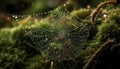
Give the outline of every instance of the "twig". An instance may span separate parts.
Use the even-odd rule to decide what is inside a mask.
[[[112,40],[108,39],[98,50],[94,52],[94,53],[88,61],[84,66],[82,69],[88,69],[90,65],[94,60],[102,51],[107,45],[114,42],[114,40]]]
[[[114,1],[107,1],[100,3],[94,11],[90,14],[91,18],[91,23],[94,24],[95,22],[95,18],[97,14],[98,14],[100,9],[106,5],[109,4],[114,4],[115,5],[117,1],[116,0]]]
[[[52,60],[51,62],[50,69],[53,69],[54,62]]]

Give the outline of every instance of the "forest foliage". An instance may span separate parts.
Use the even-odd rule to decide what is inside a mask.
[[[36,1],[29,0],[31,1],[25,0],[18,0],[15,2],[11,1],[10,5],[6,0],[2,2],[1,1],[0,5],[6,7],[0,7],[2,12],[0,12],[0,69],[73,69],[82,69],[87,62],[89,63],[88,59],[89,60],[96,50],[100,49],[100,47],[110,39],[116,41],[111,45],[108,46],[115,46],[119,47],[120,37],[120,12],[120,7],[118,3],[118,5],[108,4],[100,9],[96,16],[94,18],[95,24],[91,23],[91,19],[90,15],[96,8],[98,4],[105,1],[106,0],[58,0],[55,4],[55,6],[51,5],[52,6],[48,6],[49,3],[46,4],[46,0],[34,0]],[[84,45],[80,49],[74,48],[79,51],[76,52],[78,53],[73,53],[78,55],[76,58],[76,55],[72,55],[69,57],[71,60],[56,60],[60,57],[56,56],[52,56],[48,54],[46,54],[46,51],[42,46],[48,47],[52,49],[55,46],[56,50],[61,48],[61,46],[65,44],[69,46],[71,44],[68,37],[64,37],[64,35],[72,35],[72,33],[76,33],[78,34],[82,32],[81,28],[88,29],[89,29],[88,34],[89,34]],[[39,46],[36,46],[30,37],[32,37],[31,32],[35,35],[40,34],[40,39],[38,40],[41,40]],[[84,29],[82,37],[84,34],[87,36],[86,30],[85,31]],[[82,40],[78,36],[77,41]],[[35,32],[36,29],[39,29],[39,32]],[[67,33],[66,30],[69,31],[74,30],[71,32]],[[68,51],[66,51],[66,55],[67,54],[71,53]],[[12,15],[8,15],[5,13],[14,14]],[[54,49],[53,52],[51,50],[50,54],[54,53]],[[94,68],[85,68],[88,69],[96,69]],[[40,13],[39,16],[35,14]],[[99,64],[99,61],[98,63],[96,62],[95,64]],[[46,58],[50,58],[51,59],[46,59]],[[66,13],[66,9],[68,10]],[[38,41],[36,40],[34,39],[34,41]],[[63,58],[66,59],[66,57]],[[53,12],[48,12],[51,11]],[[33,15],[28,15],[31,14]],[[65,15],[68,14],[70,15]],[[20,16],[22,15],[23,17]],[[24,16],[27,15],[29,16]]]

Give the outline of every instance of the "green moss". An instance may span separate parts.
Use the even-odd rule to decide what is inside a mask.
[[[98,36],[96,37],[99,37],[99,40],[104,41],[108,39],[109,38],[114,38],[118,40],[120,39],[119,37],[120,29],[119,31],[120,26],[119,28],[120,22],[119,18],[120,19],[119,13],[120,9],[117,8],[109,11],[108,12],[108,18],[102,21],[102,23],[98,28],[98,35],[97,33]]]
[[[25,52],[20,50],[16,48],[13,48],[9,46],[7,47],[8,46],[4,47],[3,48],[0,52],[1,52],[0,55],[0,66],[5,69],[9,68],[13,69],[18,68],[24,68],[24,64]]]
[[[120,24],[120,12],[119,14],[120,9],[118,9],[119,7],[115,9],[114,9],[109,12],[109,20],[114,20],[116,22],[114,23]]]
[[[83,9],[85,8],[77,10],[76,10],[71,13],[72,16],[74,17],[78,17],[80,19],[85,19],[88,15],[89,17],[90,11],[87,9]]]
[[[0,32],[0,45],[3,44],[5,44],[14,43],[14,42],[10,35],[11,35],[11,33],[10,28],[3,28],[5,29],[1,29]]]
[[[20,40],[22,40],[22,36],[25,34],[21,34],[24,32],[24,28],[21,26],[17,26],[19,27],[15,27],[10,30],[11,32],[11,36],[15,41]]]
[[[43,59],[46,57],[39,55],[37,55],[35,56],[29,60],[29,62],[27,64],[26,69],[48,69],[49,68],[49,64]]]

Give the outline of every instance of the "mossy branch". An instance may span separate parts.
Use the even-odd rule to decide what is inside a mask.
[[[95,20],[96,16],[99,12],[101,8],[108,4],[114,4],[114,5],[118,2],[115,0],[113,1],[107,1],[100,3],[94,11],[90,14],[91,18],[91,22],[94,26],[95,23]]]
[[[89,69],[90,66],[92,62],[93,63],[95,59],[99,54],[100,56],[100,54],[103,50],[103,48],[104,50],[106,46],[114,42],[116,40],[112,39],[113,40],[109,39],[98,49],[98,50],[94,52],[94,53],[88,61],[83,67],[82,69]]]

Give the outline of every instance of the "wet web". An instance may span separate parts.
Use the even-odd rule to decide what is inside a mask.
[[[48,22],[51,23],[47,28],[35,28],[31,30],[27,31],[28,32],[24,35],[26,36],[30,37],[30,38],[37,49],[41,52],[46,55],[46,59],[51,60],[61,61],[66,60],[73,60],[78,57],[82,49],[83,49],[88,36],[89,36],[89,32],[91,28],[91,26],[84,25],[80,24],[81,23],[74,18],[68,18],[70,17],[70,13],[66,8],[62,9],[60,8],[58,8],[54,10],[58,12],[51,11],[50,16]],[[77,22],[80,26],[77,26],[76,23]],[[44,21],[45,20],[41,21],[44,22]],[[56,28],[53,28],[54,27]]]
[[[88,36],[89,36],[89,32],[91,28],[91,26],[87,26],[80,24],[80,22],[76,19],[76,16],[74,16],[75,18],[70,18],[70,13],[63,5],[64,9],[63,7],[62,9],[58,7],[58,8],[52,11],[50,11],[42,13],[32,14],[27,15],[23,15],[7,14],[12,18],[17,21],[14,22],[18,22],[19,25],[19,19],[29,18],[27,17],[31,16],[35,16],[36,17],[41,16],[47,14],[51,15],[50,16],[48,22],[49,22],[57,26],[57,25],[60,25],[61,27],[58,26],[58,28],[54,29],[52,29],[53,30],[51,33],[51,31],[52,26],[53,25],[49,25],[50,28],[35,28],[31,30],[26,30],[25,28],[25,32],[26,32],[24,36],[27,37],[27,36],[31,38],[29,39],[33,41],[32,42],[37,49],[41,52],[42,52],[48,56],[45,57],[47,57],[46,59],[52,60],[56,60],[60,61],[65,60],[72,60],[78,57],[82,48],[84,47],[86,41]],[[39,21],[43,22],[46,20],[41,20]],[[79,27],[77,26],[78,24],[82,26]],[[72,23],[73,27],[71,27],[70,23],[71,25]],[[70,28],[69,26],[70,25]]]
[[[85,44],[86,40],[87,42],[87,38],[89,35],[89,31],[90,33],[91,26],[84,25],[79,21],[77,21],[79,20],[75,18],[78,16],[74,16],[74,18],[70,18],[71,16],[70,17],[70,12],[67,10],[65,6],[63,6],[62,9],[60,8],[59,7],[54,10],[45,12],[43,13],[37,13],[22,15],[10,14],[6,14],[9,16],[13,19],[19,24],[19,19],[29,18],[27,17],[32,16],[38,17],[48,14],[49,14],[50,17],[49,18],[47,22],[49,23],[49,25],[46,29],[46,27],[35,28],[27,30],[26,31],[26,26],[24,30],[25,31],[25,35],[23,36],[28,37],[29,37],[33,44],[36,49],[37,47],[37,51],[38,49],[42,54],[46,55],[46,59],[49,60],[57,61],[72,60],[76,59],[80,54],[81,50],[84,48]],[[38,20],[38,21],[42,22],[40,23],[47,21],[43,19],[39,19],[41,20]],[[70,66],[69,69],[75,69],[69,65],[71,64],[69,63],[67,63],[68,66]],[[54,5],[49,4],[53,7]],[[37,21],[37,20],[35,20],[33,17],[34,21]],[[53,24],[50,24],[51,23]]]

